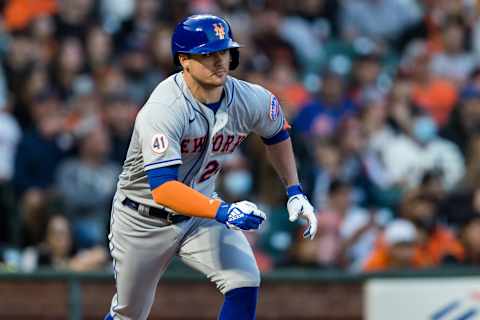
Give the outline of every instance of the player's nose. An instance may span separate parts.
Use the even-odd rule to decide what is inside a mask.
[[[212,53],[212,57],[213,57],[216,64],[219,64],[223,62],[223,57],[225,56],[225,52],[223,51],[220,51]]]
[[[215,52],[213,55],[214,60],[215,64],[218,64],[222,62],[222,56],[219,52]]]

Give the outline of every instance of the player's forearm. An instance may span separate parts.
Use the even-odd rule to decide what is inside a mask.
[[[211,199],[208,197],[180,182],[176,181],[168,181],[159,186],[151,192],[156,203],[171,209],[180,214],[185,215],[214,219],[221,204],[221,201],[216,199]]]
[[[292,146],[291,139],[289,138],[281,142],[271,145],[266,145],[267,154],[271,164],[286,187],[299,184],[296,164]]]

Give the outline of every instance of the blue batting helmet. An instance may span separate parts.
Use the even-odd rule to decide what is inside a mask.
[[[241,46],[233,40],[233,35],[230,26],[227,21],[219,17],[212,15],[194,15],[186,18],[178,23],[172,36],[172,54],[175,65],[180,66],[178,55],[179,53],[192,54],[205,54],[230,49],[232,60],[230,64],[230,70],[235,69],[239,63],[239,53],[238,48]]]

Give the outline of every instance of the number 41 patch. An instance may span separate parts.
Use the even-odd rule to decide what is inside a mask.
[[[168,146],[168,141],[167,137],[163,134],[155,134],[152,138],[151,148],[155,153],[160,154],[164,153],[167,150]]]

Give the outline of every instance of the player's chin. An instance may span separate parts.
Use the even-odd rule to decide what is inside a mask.
[[[227,77],[228,73],[226,72],[220,72],[212,74],[209,80],[212,86],[213,85],[221,86],[225,84]]]

